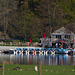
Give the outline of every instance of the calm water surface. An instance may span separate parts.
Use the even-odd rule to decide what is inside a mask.
[[[62,55],[63,54],[57,55],[59,54],[51,55],[52,54],[47,55],[39,54],[35,55],[29,54],[30,55],[22,54],[15,54],[17,55],[13,54],[0,54],[0,62],[1,64],[3,60],[7,61],[8,62],[13,62],[15,64],[38,64],[40,60],[41,61],[42,65],[75,65],[75,55],[70,55],[66,54]]]

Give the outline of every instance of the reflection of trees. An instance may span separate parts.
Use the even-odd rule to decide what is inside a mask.
[[[0,57],[0,63],[4,60],[8,62],[12,62],[16,64],[16,63],[19,64],[31,64],[29,65],[34,64],[39,64],[39,59],[43,65],[74,65],[75,63],[75,59],[74,61],[75,57],[74,56],[70,56],[66,54],[67,55],[25,55],[27,54],[23,55],[19,54],[15,55],[3,55],[3,53]]]

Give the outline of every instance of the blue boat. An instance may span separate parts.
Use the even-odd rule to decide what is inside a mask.
[[[39,54],[41,52],[39,48],[35,48],[35,53]]]
[[[58,50],[58,54],[68,54],[68,49],[64,49],[62,48]]]
[[[46,54],[46,50],[48,49],[45,48],[41,48],[41,50],[42,54]]]
[[[51,50],[51,54],[55,54],[57,50],[57,48],[52,48]]]
[[[58,54],[62,54],[64,52],[62,50],[64,49],[59,49],[58,52]]]
[[[64,54],[68,54],[68,49],[62,49],[63,53]]]
[[[16,52],[18,53],[23,52],[21,48],[16,48]]]
[[[51,54],[52,48],[48,48],[47,51],[48,54]]]
[[[75,49],[70,49],[68,53],[69,54],[75,54]]]
[[[23,48],[23,53],[27,53],[28,51],[28,49],[27,48]]]
[[[35,52],[34,48],[29,48],[29,52],[31,55],[34,51]]]

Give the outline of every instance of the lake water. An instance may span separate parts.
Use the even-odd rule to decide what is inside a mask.
[[[48,55],[38,54],[34,55],[30,54],[29,55],[23,54],[15,54],[17,55],[13,54],[0,54],[0,63],[4,62],[2,61],[4,60],[8,62],[13,62],[15,64],[38,64],[40,60],[41,62],[41,64],[44,65],[75,65],[75,55],[72,55],[64,54],[65,55],[61,54],[58,55],[58,54],[53,55],[49,54]]]

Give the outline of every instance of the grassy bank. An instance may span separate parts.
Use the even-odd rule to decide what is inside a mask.
[[[34,70],[35,66],[36,65],[25,65],[11,64],[5,64],[5,72],[4,70],[5,75],[39,75],[39,68],[38,69],[38,71],[36,71]],[[75,66],[71,65],[70,67],[69,65],[67,66],[53,65],[41,65],[41,71],[42,75],[75,75]],[[0,68],[0,75],[2,75],[2,71]],[[38,68],[39,66],[37,65]],[[18,68],[18,69],[17,70],[17,68]]]

